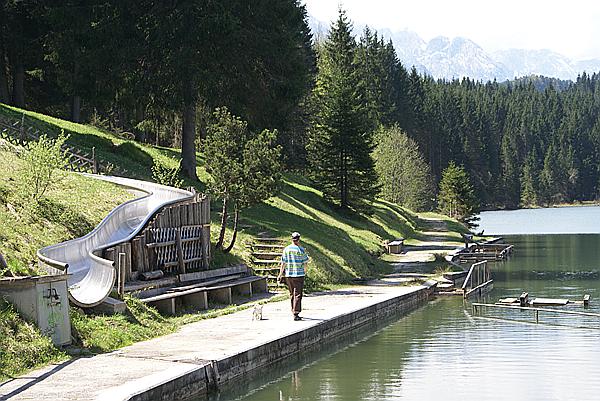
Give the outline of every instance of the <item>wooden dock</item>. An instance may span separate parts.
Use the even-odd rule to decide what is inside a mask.
[[[491,260],[492,261],[499,261],[507,259],[512,253],[513,249],[513,245],[509,244],[487,243],[474,243],[455,254],[456,258],[459,262]]]

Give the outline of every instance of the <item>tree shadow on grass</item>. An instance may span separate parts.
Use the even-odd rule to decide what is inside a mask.
[[[286,233],[290,231],[298,231],[303,233],[302,242],[306,247],[312,262],[320,268],[314,279],[330,282],[347,282],[353,278],[370,276],[372,272],[371,268],[376,262],[370,254],[345,231],[327,224],[320,219],[306,218],[274,207],[263,203],[258,207],[248,211],[245,215],[245,220],[255,224],[275,233]]]
[[[54,223],[64,226],[73,237],[80,237],[90,232],[95,226],[82,214],[62,204],[47,198],[43,198],[35,208],[35,212],[38,217],[42,218]]]
[[[411,226],[412,223],[406,215],[408,214],[398,207],[392,207],[386,202],[376,201],[373,205],[374,213],[381,221],[385,222],[385,226],[374,222],[363,215],[359,214],[355,212],[341,209],[332,204],[328,204],[315,192],[299,188],[289,184],[284,186],[279,196],[284,200],[316,220],[322,219],[312,211],[307,208],[303,203],[297,201],[297,199],[301,199],[312,206],[316,209],[333,216],[338,220],[357,230],[369,230],[383,239],[390,239],[398,236],[388,230],[387,227],[393,227],[398,231],[409,234],[413,234],[414,230]],[[404,216],[410,223],[409,225],[397,215]]]

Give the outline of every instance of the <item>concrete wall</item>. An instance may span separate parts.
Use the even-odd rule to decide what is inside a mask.
[[[432,296],[434,287],[428,287],[415,292],[403,295],[338,317],[301,331],[231,357],[215,362],[215,368],[216,386],[218,387],[240,378],[253,370],[263,368],[298,352],[308,350],[347,332],[368,324],[374,321],[388,318],[393,315],[407,312],[414,309],[425,302]]]
[[[71,329],[67,291],[67,275],[58,276],[43,276],[16,278],[9,278],[0,280],[0,295],[13,305],[25,319],[37,325],[42,334],[49,336],[55,345],[65,345],[71,343]]]
[[[333,343],[342,336],[370,326],[377,326],[377,322],[389,320],[413,310],[427,301],[432,297],[435,289],[435,283],[428,283],[425,287],[413,292],[395,297],[368,307],[353,311],[292,334],[248,350],[231,357],[216,361],[207,361],[204,365],[200,364],[197,369],[176,379],[155,385],[151,390],[135,395],[129,399],[138,401],[159,400],[178,400],[194,397],[199,397],[261,373],[267,368],[277,363],[285,363],[286,358],[293,358],[301,352],[306,353],[321,346]]]

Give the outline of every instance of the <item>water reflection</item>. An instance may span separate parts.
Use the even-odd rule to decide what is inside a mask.
[[[218,396],[222,400],[428,400],[433,399],[456,400],[496,400],[521,399],[531,401],[564,400],[595,400],[600,392],[600,319],[575,316],[545,315],[540,317],[541,324],[536,324],[531,311],[493,310],[480,314],[474,314],[470,305],[457,298],[439,298],[407,316],[389,325],[373,335],[349,346],[330,347],[291,365],[282,364],[269,380],[257,380]],[[494,264],[495,289],[486,301],[493,302],[502,297],[515,297],[525,290],[533,297],[581,299],[585,293],[592,295],[591,307],[585,311],[600,313],[600,235],[536,235],[509,237],[509,241],[515,244],[516,251],[510,261]],[[575,305],[570,310],[584,311],[582,305]]]

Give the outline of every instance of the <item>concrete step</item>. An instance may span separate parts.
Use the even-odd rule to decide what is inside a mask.
[[[281,238],[271,237],[257,237],[256,240],[259,241],[264,241],[271,242],[276,241],[274,242],[281,241],[283,240]]]
[[[278,257],[281,257],[282,254],[279,252],[252,252],[252,256],[258,259],[267,260]]]
[[[279,260],[267,259],[254,259],[252,263],[256,265],[275,265],[273,264],[279,265],[280,263],[280,261]]]
[[[257,244],[255,243],[251,245],[251,248],[260,250],[261,249],[271,250],[275,249],[279,249],[283,250],[285,247],[284,245],[276,244]]]

